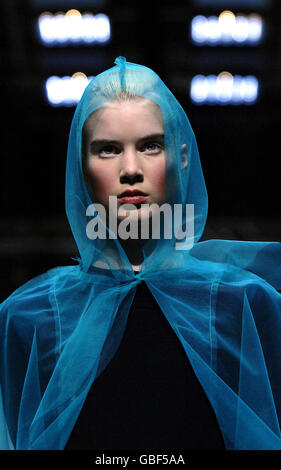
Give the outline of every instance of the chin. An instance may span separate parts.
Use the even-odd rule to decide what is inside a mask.
[[[118,211],[118,221],[121,221],[127,218],[131,221],[142,220],[146,220],[150,219],[152,215],[151,212],[148,207],[143,206],[141,204],[134,206],[137,208],[133,209],[126,209],[121,206],[120,207]]]

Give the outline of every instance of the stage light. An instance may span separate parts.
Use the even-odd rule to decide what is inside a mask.
[[[225,71],[217,75],[212,75],[204,76],[200,74],[193,77],[191,81],[190,92],[191,100],[196,104],[205,104],[209,105],[213,104],[224,105],[250,105],[255,103],[258,97],[259,85],[258,79],[254,76],[250,75],[243,77],[239,75],[233,75],[230,73]]]
[[[93,77],[87,77],[84,73],[80,72],[76,72],[71,76],[57,77],[59,76],[52,76],[47,79],[45,83],[45,90],[47,99],[50,105],[55,106],[75,106],[80,99],[86,87]]]
[[[261,42],[263,34],[263,21],[260,15],[256,14],[244,15],[240,14],[236,15],[232,12],[228,10],[222,12],[219,16],[212,16],[206,17],[202,15],[198,15],[193,18],[191,22],[191,38],[194,44],[199,45],[210,45],[208,46],[225,45],[229,46],[236,45],[243,45],[247,44],[254,45]]]
[[[72,9],[65,13],[59,12],[53,14],[49,12],[45,12],[40,15],[38,19],[38,31],[40,39],[43,44],[51,46],[60,45],[75,44],[104,43],[109,41],[111,34],[110,21],[107,15],[102,13],[94,15],[90,13],[81,14],[78,10]]]
[[[254,13],[248,16],[248,42],[251,43],[257,43],[261,41],[263,33],[263,21],[260,15]]]

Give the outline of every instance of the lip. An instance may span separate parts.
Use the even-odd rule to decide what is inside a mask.
[[[120,198],[134,197],[138,196],[143,197],[147,197],[147,194],[142,192],[141,190],[135,189],[127,189],[127,190],[122,192],[118,197],[118,198],[122,199]]]
[[[133,196],[134,195],[130,196],[119,197],[119,200],[123,203],[135,204],[139,204],[143,202],[147,199],[147,196],[141,195],[137,195]]]

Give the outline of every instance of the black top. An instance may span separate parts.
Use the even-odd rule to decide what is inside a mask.
[[[193,370],[180,342],[145,283],[137,284],[136,294],[131,307],[125,332],[116,354],[100,376],[94,381],[66,446],[66,450],[99,450],[103,449],[154,450],[158,449],[171,450],[224,449],[224,443],[212,408]]]

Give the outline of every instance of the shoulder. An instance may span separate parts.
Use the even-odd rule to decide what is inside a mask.
[[[0,305],[0,324],[5,321],[9,321],[14,318],[24,320],[26,327],[29,321],[35,322],[37,317],[38,318],[46,317],[53,308],[53,293],[55,284],[64,278],[64,282],[69,281],[71,277],[75,276],[75,272],[77,271],[77,267],[68,266],[70,267],[60,267],[52,269],[30,280],[18,288],[5,300]]]

